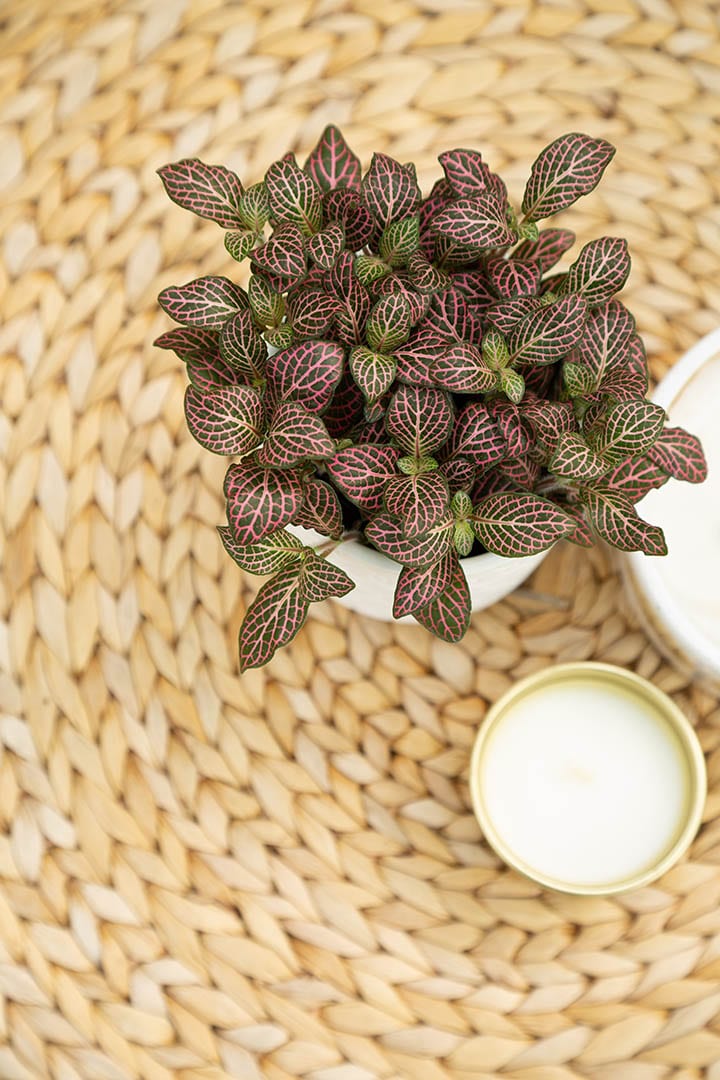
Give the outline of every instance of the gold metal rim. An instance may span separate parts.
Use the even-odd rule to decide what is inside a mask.
[[[504,862],[528,878],[547,888],[574,895],[613,895],[644,886],[662,876],[688,849],[699,828],[707,792],[707,780],[704,756],[695,732],[685,715],[666,694],[637,674],[609,664],[589,661],[556,665],[531,675],[520,681],[491,706],[476,737],[470,761],[469,784],[473,808],[486,840]],[[518,858],[497,833],[483,800],[480,782],[482,756],[490,734],[514,702],[544,685],[584,675],[602,681],[611,681],[633,689],[651,703],[675,731],[685,754],[689,779],[689,790],[686,821],[679,835],[668,851],[652,866],[627,879],[603,885],[575,885],[543,875]]]

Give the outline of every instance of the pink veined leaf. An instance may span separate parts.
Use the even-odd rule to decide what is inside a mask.
[[[186,363],[191,360],[198,361],[204,361],[207,357],[217,354],[219,341],[217,332],[197,327],[176,327],[159,336],[153,344],[157,347],[174,351],[181,360]]]
[[[423,199],[418,209],[420,233],[421,238],[426,237],[431,228],[431,223],[435,216],[451,202],[455,199],[455,191],[444,177],[435,182],[429,195]],[[432,259],[434,243],[431,237],[430,250],[425,252],[428,258]]]
[[[549,471],[560,477],[578,480],[587,480],[596,479],[602,476],[608,471],[609,465],[600,458],[585,442],[579,434],[572,432],[567,432],[560,436],[554,453],[548,465]]]
[[[303,544],[297,537],[285,530],[281,529],[267,536],[256,544],[242,545],[237,542],[229,526],[218,526],[218,533],[227,552],[240,568],[255,575],[267,575],[299,563],[303,556]]]
[[[227,319],[248,306],[248,298],[242,289],[225,277],[205,276],[194,280],[182,286],[172,286],[163,290],[159,295],[158,300],[161,306],[172,319],[187,326],[201,327],[212,330],[219,330]]]
[[[606,374],[626,363],[631,346],[630,342],[635,330],[635,322],[633,317],[620,301],[612,300],[590,313],[584,328],[584,334],[577,347],[577,360],[591,369],[595,377],[595,387],[601,387]]]
[[[413,325],[423,318],[429,310],[431,299],[430,295],[417,292],[405,271],[396,271],[373,284],[374,297],[378,299],[387,295],[401,296],[408,303],[410,310],[410,320]]]
[[[296,339],[300,340],[309,338],[318,339],[330,335],[339,301],[319,288],[301,288],[288,299],[288,317]]]
[[[294,524],[310,529],[338,540],[343,534],[343,523],[342,510],[335,490],[326,482],[312,477],[304,483],[303,492],[303,503],[294,520]]]
[[[382,423],[387,409],[387,394],[380,399],[375,401],[366,401],[363,412],[365,423],[371,427],[376,426]]]
[[[364,203],[379,224],[384,228],[393,222],[412,214],[419,204],[421,195],[416,178],[411,170],[385,154],[375,153],[372,158],[371,166],[362,181],[362,195]]]
[[[330,272],[330,283],[332,291],[339,303],[335,318],[338,338],[345,345],[363,344],[365,328],[370,311],[371,303],[368,291],[357,278],[354,265],[354,257],[348,250],[341,254]]]
[[[525,240],[515,249],[514,256],[519,259],[536,261],[539,265],[543,274],[547,272],[555,266],[565,252],[571,248],[575,241],[575,234],[568,229],[548,228],[540,231],[538,239],[534,241]]]
[[[530,423],[536,444],[545,451],[553,451],[562,435],[575,429],[576,424],[572,405],[568,402],[543,401],[524,403],[521,409],[521,418],[525,424]]]
[[[225,229],[242,228],[242,220],[239,214],[239,205],[244,190],[238,177],[225,167],[208,165],[196,159],[184,159],[178,162],[161,167],[158,172],[167,193],[171,200],[201,217],[212,220]]]
[[[311,176],[318,188],[325,192],[338,188],[360,188],[361,166],[358,157],[350,150],[339,128],[331,124],[326,127],[320,139],[309,155],[304,165],[304,170]]]
[[[469,268],[476,265],[479,257],[485,249],[461,244],[450,236],[434,232],[431,237],[423,240],[422,250],[430,258],[448,272]],[[434,244],[431,252],[430,248],[429,239],[434,239]]]
[[[305,560],[302,567],[300,582],[302,595],[310,602],[320,602],[333,597],[340,597],[345,595],[355,587],[355,583],[344,570],[332,563],[327,559],[312,552]]]
[[[393,612],[394,618],[399,619],[427,606],[449,585],[457,560],[454,552],[450,551],[436,563],[422,570],[403,567],[400,572],[394,595]]]
[[[571,266],[561,288],[562,293],[574,293],[582,296],[591,308],[607,302],[624,287],[630,273],[631,263],[626,239],[614,237],[604,237],[590,242],[583,247],[578,258]]]
[[[532,260],[520,260],[514,256],[510,259],[500,258],[494,258],[489,261],[486,268],[489,283],[496,294],[501,298],[510,299],[526,296],[535,296],[539,290],[542,272],[538,263]]]
[[[261,335],[254,324],[251,311],[246,309],[237,313],[224,323],[220,335],[220,351],[225,361],[238,371],[251,378],[262,377],[266,366],[267,350]]]
[[[264,339],[267,344],[275,349],[280,350],[288,348],[295,343],[294,338],[294,332],[292,326],[288,323],[284,323],[278,326],[267,328],[263,334]],[[270,398],[274,397],[271,393]]]
[[[413,287],[422,294],[430,294],[442,291],[450,287],[451,279],[449,275],[432,265],[421,251],[416,251],[409,258],[407,262],[407,269],[411,279]]]
[[[386,426],[388,431],[405,453],[418,458],[431,454],[446,442],[451,432],[454,418],[452,405],[446,392],[435,389],[403,385],[394,394],[387,411]]]
[[[256,448],[262,439],[264,424],[264,413],[263,402],[256,390],[246,386],[228,386],[214,387],[209,391],[203,391],[190,384],[186,390],[184,407],[188,428],[193,436],[202,446],[216,454],[227,455],[244,455]]]
[[[458,491],[470,491],[475,481],[477,466],[467,458],[459,457],[452,457],[440,464],[439,470],[445,477],[448,483],[450,493],[454,494]]]
[[[389,480],[384,493],[386,508],[389,514],[400,519],[404,531],[408,538],[415,537],[428,531],[447,514],[449,503],[449,489],[444,477],[438,470],[414,475],[404,475],[396,476]]]
[[[508,336],[508,347],[515,363],[543,365],[553,363],[567,355],[582,339],[587,318],[587,305],[581,297],[567,296],[528,315],[512,328]]]
[[[387,353],[404,343],[408,338],[412,324],[410,305],[403,295],[396,293],[391,293],[380,298],[373,307],[370,313],[365,331],[368,344],[373,351]]]
[[[629,500],[633,504],[639,501],[650,491],[663,486],[669,479],[667,473],[656,464],[648,454],[638,457],[631,457],[615,466],[605,477],[604,485],[618,492]]]
[[[462,340],[466,338],[468,333],[468,319],[469,311],[467,302],[462,294],[453,290],[444,293],[434,294],[431,298],[430,307],[423,325],[452,340]]]
[[[583,506],[569,505],[565,507],[569,515],[573,520],[574,526],[572,530],[566,535],[565,539],[581,547],[590,548],[594,546],[594,537],[591,529],[586,519]]]
[[[363,413],[363,395],[355,383],[349,371],[345,371],[342,376],[335,390],[329,406],[323,414],[323,419],[328,430],[333,438],[338,439],[345,437],[351,432],[356,424],[361,421]]]
[[[302,277],[306,269],[306,260],[303,244],[302,233],[297,225],[285,224],[275,230],[266,242],[253,250],[252,261],[254,266],[290,285]]]
[[[633,331],[628,341],[625,354],[622,361],[605,371],[599,390],[621,400],[646,396],[649,383],[649,373],[645,348],[640,335]]]
[[[322,413],[330,403],[335,389],[342,375],[344,363],[344,351],[340,345],[331,341],[305,341],[274,354],[268,361],[267,376],[277,400],[291,398],[300,402],[311,412]]]
[[[332,456],[335,450],[335,443],[328,433],[323,421],[298,401],[282,401],[278,407],[273,417],[271,425],[264,442],[258,453],[258,460],[260,464],[279,469],[286,469],[305,461],[326,459]]]
[[[527,454],[520,454],[514,457],[508,457],[500,461],[496,467],[498,471],[512,481],[520,489],[530,491],[534,489],[541,475],[541,465]]]
[[[497,247],[506,247],[514,241],[514,235],[507,223],[504,206],[494,193],[488,192],[474,197],[458,199],[444,209],[433,219],[432,226],[434,232],[456,244],[472,248],[485,250]]]
[[[387,433],[385,429],[384,414],[380,418],[370,423],[365,418],[357,428],[350,432],[350,436],[356,445],[365,445],[369,444],[378,445],[387,445]]]
[[[394,380],[397,366],[394,356],[376,352],[364,346],[355,346],[350,355],[349,366],[354,379],[366,399],[371,402],[379,400],[391,386]]]
[[[477,537],[489,552],[508,557],[517,557],[535,554],[546,549],[572,530],[573,522],[566,512],[552,502],[529,492],[502,492],[483,498],[473,509],[473,524]]]
[[[268,169],[264,180],[271,218],[275,224],[291,223],[300,228],[305,235],[311,235],[320,229],[322,224],[322,194],[312,177],[298,166],[294,159],[290,156],[274,163]]]
[[[617,403],[610,409],[605,423],[593,441],[595,449],[609,464],[616,464],[631,455],[639,455],[648,450],[658,439],[666,420],[665,410],[659,406],[644,400]]]
[[[290,523],[296,515],[302,502],[302,485],[298,476],[293,472],[268,469],[246,462],[231,465],[226,475],[224,489],[227,502],[227,517],[235,540],[240,544],[256,544],[266,536]]]
[[[472,611],[472,604],[468,583],[461,563],[456,558],[453,562],[451,578],[443,590],[425,607],[414,612],[415,619],[429,631],[442,640],[451,643],[460,642],[469,628]]]
[[[581,133],[569,133],[558,138],[544,149],[533,164],[522,202],[522,211],[528,221],[536,221],[550,216],[572,205],[577,199],[593,190],[600,180],[605,169],[615,153],[615,148],[605,140],[591,137]]]
[[[451,278],[453,289],[463,294],[467,304],[471,306],[473,310],[484,312],[488,307],[496,302],[496,298],[491,289],[484,271],[480,270],[459,270],[452,273]]]
[[[522,489],[516,482],[500,470],[500,465],[496,465],[484,471],[479,475],[470,491],[471,499],[474,504],[491,495],[502,493],[516,493]]]
[[[488,392],[495,387],[495,373],[485,366],[481,353],[477,348],[468,342],[459,342],[445,348],[432,365],[432,375],[438,387],[454,393],[468,393],[472,394]]]
[[[526,400],[533,398],[547,399],[555,380],[556,368],[552,365],[531,367],[523,369],[523,376],[525,380],[526,390]]]
[[[362,203],[359,191],[345,188],[335,189],[326,193],[323,200],[325,222],[338,221],[344,226],[346,248],[350,251],[359,251],[367,245],[373,235],[375,224],[371,214]]]
[[[616,490],[605,486],[583,489],[581,496],[593,526],[599,536],[612,546],[623,551],[641,551],[648,555],[667,555],[667,548],[662,528],[643,521],[628,498]]]
[[[450,444],[450,452],[453,457],[462,457],[468,459],[475,464],[485,468],[501,460],[507,453],[506,440],[483,402],[471,402],[458,415]]]
[[[664,429],[649,451],[650,458],[665,472],[676,479],[696,484],[704,481],[707,477],[708,467],[700,440],[695,436],[680,427],[670,427]]]
[[[441,154],[438,159],[442,167],[448,182],[454,194],[459,197],[470,197],[490,191],[501,201],[507,200],[507,192],[503,181],[483,162],[480,152],[474,150],[456,149]]]
[[[423,327],[415,329],[408,342],[393,352],[397,363],[397,378],[401,382],[416,386],[433,387],[435,382],[432,372],[432,366],[440,350],[446,348],[447,340],[431,328]]]
[[[402,524],[388,514],[378,514],[368,523],[365,533],[367,539],[379,550],[393,560],[405,566],[417,569],[423,569],[436,563],[451,549],[454,521],[450,511],[425,534],[409,537],[405,533]]]
[[[322,231],[317,233],[308,240],[306,247],[307,252],[312,260],[322,269],[331,269],[344,248],[345,238],[345,233],[341,224],[337,222],[332,222]]]
[[[210,392],[219,387],[235,386],[245,382],[245,377],[239,372],[226,363],[219,351],[212,354],[208,354],[205,358],[196,360],[187,360],[187,373],[190,381],[197,390],[203,392]]]
[[[326,469],[334,483],[348,498],[362,509],[370,513],[378,511],[383,506],[383,494],[386,484],[397,472],[398,451],[387,445],[370,444],[349,447],[339,451],[327,464]]]
[[[542,309],[543,305],[538,297],[526,296],[503,300],[494,304],[486,310],[485,317],[488,323],[506,336],[527,316]]]
[[[525,454],[529,450],[531,443],[526,429],[522,422],[522,413],[516,404],[496,398],[488,402],[488,410],[493,418],[506,441],[507,454],[513,456]]]
[[[262,586],[247,610],[239,633],[239,650],[241,671],[261,666],[269,661],[277,649],[289,643],[303,625],[307,616],[309,601],[301,594],[299,569],[291,568],[279,572]]]

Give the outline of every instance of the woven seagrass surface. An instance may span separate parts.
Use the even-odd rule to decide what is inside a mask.
[[[181,364],[150,344],[167,325],[154,302],[158,289],[205,273],[232,272],[216,225],[200,223],[166,200],[154,170],[188,154],[228,164],[251,183],[289,147],[303,153],[330,119],[340,123],[366,163],[375,147],[416,162],[426,188],[442,148],[477,145],[518,197],[530,162],[551,137],[575,129],[610,138],[620,148],[603,186],[562,218],[584,240],[607,233],[628,235],[635,263],[627,297],[645,337],[656,377],[717,321],[720,308],[720,33],[710,0],[572,0],[543,4],[385,0],[221,3],[217,0],[11,0],[2,5],[0,80],[1,400],[3,574],[0,645],[0,1076],[5,1080],[224,1080],[475,1080],[498,1076],[527,1080],[720,1078],[720,713],[715,699],[690,688],[657,655],[628,613],[606,554],[559,547],[524,589],[482,614],[458,648],[436,642],[419,628],[383,625],[326,604],[268,669],[238,677],[235,634],[255,585],[224,556],[217,538],[225,463],[195,446],[183,426]],[[470,808],[466,779],[469,749],[485,710],[516,678],[557,661],[587,658],[626,664],[672,692],[695,722],[708,758],[710,789],[704,826],[687,859],[653,886],[616,899],[576,899],[545,892],[503,867],[484,843]]]

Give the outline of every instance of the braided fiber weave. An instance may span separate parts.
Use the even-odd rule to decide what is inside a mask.
[[[416,163],[426,191],[442,148],[476,145],[519,196],[530,163],[548,140],[569,129],[606,137],[620,148],[601,188],[561,218],[585,240],[607,233],[628,236],[635,263],[626,297],[648,345],[656,378],[718,320],[720,308],[720,28],[710,0],[467,0],[246,0],[6,0],[0,7],[0,302],[3,579],[0,595],[0,1076],[5,1080],[261,1080],[479,1080],[496,1076],[530,1080],[720,1080],[720,709],[662,662],[627,612],[616,576],[604,552],[558,547],[524,589],[475,618],[463,645],[448,647],[415,627],[382,625],[326,604],[266,670],[238,676],[235,634],[257,582],[243,577],[220,548],[224,461],[200,449],[184,430],[182,364],[150,343],[168,324],[155,305],[158,289],[207,273],[234,273],[217,228],[169,204],[154,169],[192,154],[229,165],[250,183],[289,148],[305,152],[329,120],[339,123],[366,164],[375,148]],[[626,664],[671,692],[695,722],[708,758],[710,789],[705,824],[687,859],[651,887],[612,900],[548,894],[503,867],[485,845],[470,809],[466,778],[469,750],[483,712],[516,678],[556,661],[587,658]]]

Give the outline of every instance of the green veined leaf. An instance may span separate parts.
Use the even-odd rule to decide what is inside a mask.
[[[307,252],[320,269],[330,269],[334,264],[343,250],[345,241],[345,231],[340,223],[332,222],[325,229],[311,237],[307,243]]]
[[[421,251],[416,251],[408,257],[407,268],[413,286],[420,294],[431,294],[449,288],[452,280],[449,275],[434,266]]]
[[[264,427],[264,411],[262,399],[255,389],[245,386],[214,387],[209,391],[201,390],[190,384],[186,390],[184,405],[186,420],[191,434],[202,446],[216,454],[227,455],[244,455],[256,448],[262,439]]]
[[[326,127],[320,139],[307,158],[304,169],[312,178],[320,189],[325,192],[338,188],[360,188],[361,166],[358,157],[350,150],[339,128],[331,124]]]
[[[400,572],[394,595],[393,612],[394,618],[399,619],[412,614],[431,603],[449,585],[457,561],[452,551],[448,551],[439,561],[424,569],[412,569],[404,566]]]
[[[265,186],[267,193],[271,218],[275,224],[291,223],[299,227],[304,235],[310,236],[322,227],[322,201],[321,192],[311,176],[300,168],[293,158],[284,158],[271,165],[265,176]]]
[[[265,575],[273,573],[300,562],[303,557],[303,544],[297,537],[283,529],[268,535],[256,544],[242,545],[237,542],[229,526],[218,526],[218,533],[227,552],[240,568],[255,575]]]
[[[585,396],[593,392],[596,388],[595,375],[589,366],[571,361],[566,361],[562,367],[563,384],[567,393],[571,398]]]
[[[285,301],[283,296],[273,289],[267,279],[260,274],[254,274],[250,279],[248,287],[248,294],[249,304],[257,323],[263,327],[280,325],[285,312]]]
[[[239,206],[240,217],[247,230],[260,235],[269,218],[269,206],[267,192],[263,181],[250,186],[244,191]]]
[[[436,636],[447,642],[455,643],[461,640],[469,628],[472,610],[470,591],[461,563],[455,558],[452,568],[452,575],[447,585],[427,606],[415,611],[414,616],[419,623]]]
[[[236,261],[240,262],[249,255],[255,246],[262,238],[259,234],[245,230],[239,231],[226,232],[224,240],[224,244],[227,251]]]
[[[416,209],[421,197],[421,193],[412,171],[385,154],[375,153],[372,158],[371,166],[362,181],[362,195],[365,205],[370,211],[379,225],[385,228],[393,222],[409,215]]]
[[[496,373],[497,384],[498,388],[502,391],[511,402],[517,404],[522,401],[525,393],[525,381],[522,375],[513,369],[509,368],[504,368]]]
[[[617,403],[610,409],[605,423],[593,440],[596,451],[610,464],[615,464],[632,455],[639,455],[650,448],[657,440],[666,420],[665,411],[659,406],[644,400]]]
[[[587,306],[581,297],[569,296],[528,315],[510,331],[507,341],[512,360],[517,363],[542,365],[553,363],[567,355],[582,339],[587,315]]]
[[[680,427],[671,427],[663,430],[658,439],[650,448],[649,455],[652,461],[658,465],[671,477],[695,484],[703,482],[707,477],[707,462],[699,439]]]
[[[579,434],[572,432],[566,432],[560,436],[553,456],[548,465],[549,471],[561,477],[577,480],[587,480],[596,479],[608,472],[609,464],[605,462],[590,448]]]
[[[616,490],[603,486],[582,490],[581,497],[594,527],[601,538],[614,547],[624,551],[640,550],[649,555],[667,555],[667,547],[662,529],[640,519],[631,501]]]
[[[454,520],[449,512],[427,532],[410,538],[406,535],[401,522],[387,514],[378,514],[367,524],[365,536],[381,552],[404,566],[420,569],[426,568],[440,560],[451,549]]]
[[[262,337],[253,323],[251,312],[247,309],[239,312],[223,324],[220,336],[220,351],[223,358],[230,366],[252,379],[262,378],[267,360],[267,349]]]
[[[206,276],[194,280],[182,286],[172,286],[163,290],[159,295],[158,300],[161,306],[171,318],[184,325],[219,330],[227,319],[248,306],[248,298],[242,289],[225,277],[213,276]]]
[[[342,510],[337,494],[327,482],[314,478],[305,481],[303,488],[303,502],[294,520],[294,524],[316,531],[323,535],[338,539],[342,536],[344,529]]]
[[[473,523],[478,538],[488,551],[507,557],[517,557],[535,554],[548,548],[572,529],[573,523],[564,510],[548,500],[527,492],[500,492],[483,498],[474,508]]]
[[[390,479],[384,491],[385,505],[389,514],[400,519],[405,533],[409,538],[425,533],[447,514],[449,502],[449,489],[444,476],[436,470],[412,475],[400,475]]]
[[[185,159],[162,167],[158,171],[168,196],[176,203],[201,217],[212,220],[226,229],[236,229],[242,226],[239,210],[243,189],[239,178],[225,167],[208,165],[196,159]]]
[[[580,133],[569,133],[558,138],[544,149],[533,164],[522,203],[522,210],[528,220],[535,221],[546,218],[570,206],[580,197],[589,193],[598,183],[607,165],[615,153],[615,149],[609,142]]]
[[[332,597],[340,597],[345,595],[355,587],[355,583],[346,572],[322,556],[313,553],[308,555],[303,564],[300,579],[300,586],[302,594],[309,602],[321,602]]]
[[[381,398],[391,386],[395,377],[397,365],[394,356],[372,351],[364,346],[356,346],[351,352],[349,362],[350,370],[355,381],[368,401],[373,402]]]
[[[266,536],[290,523],[296,515],[302,503],[302,485],[297,475],[290,471],[278,471],[260,467],[249,462],[230,465],[225,478],[224,491],[227,502],[227,518],[235,539],[240,544],[256,544]]]
[[[298,401],[284,401],[278,406],[263,444],[258,454],[260,464],[279,469],[288,469],[301,462],[312,460],[323,460],[331,457],[335,450],[334,440],[330,437],[322,420]]]
[[[379,257],[371,255],[358,255],[355,260],[355,270],[359,281],[366,286],[385,277],[391,273],[391,267]]]
[[[408,338],[412,323],[410,306],[406,298],[400,293],[390,293],[381,297],[371,310],[366,327],[366,336],[368,344],[373,351],[387,353],[404,343]]]
[[[561,286],[559,291],[566,294],[574,293],[582,296],[591,308],[607,302],[624,287],[630,272],[631,262],[626,239],[613,237],[604,237],[590,242],[583,247],[578,258],[571,266]]]
[[[298,568],[293,568],[281,571],[263,585],[248,608],[240,630],[239,649],[241,670],[261,666],[268,662],[277,650],[288,643],[299,631],[307,616],[309,601],[301,594]]]
[[[288,349],[294,342],[294,333],[293,328],[289,323],[285,323],[279,326],[267,328],[263,334],[264,339],[268,345],[278,350]]]
[[[419,248],[419,216],[416,214],[392,223],[384,229],[380,239],[379,248],[380,257],[392,267],[404,266],[410,257]]]
[[[386,426],[389,433],[405,453],[418,458],[431,454],[446,442],[452,429],[454,416],[449,396],[443,391],[428,388],[402,385],[393,395],[386,416]]]

